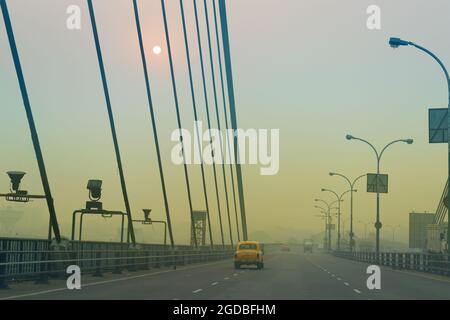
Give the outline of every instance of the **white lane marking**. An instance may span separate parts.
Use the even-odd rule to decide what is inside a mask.
[[[340,281],[341,281],[341,278],[338,277],[337,280]]]
[[[229,277],[225,277],[224,280],[229,280],[230,278]]]
[[[238,276],[238,274],[236,273],[234,273],[233,276]]]
[[[204,290],[202,289],[196,289],[198,290],[194,290],[193,293],[195,294],[200,292]]]
[[[145,277],[174,272],[182,271],[199,268],[201,267],[223,263],[228,261],[220,261],[216,262],[208,263],[194,266],[186,267],[174,270],[174,269],[167,270],[144,274],[135,276],[131,276],[122,278],[102,281],[89,283],[82,285],[82,288],[86,287],[99,285],[106,284],[123,281],[127,280],[131,280]],[[59,288],[41,291],[25,294],[0,298],[0,300],[5,300],[21,298],[39,295],[64,291],[69,291],[66,286],[62,288]]]
[[[336,276],[333,274],[330,275],[335,278]]]
[[[211,283],[212,286],[214,286],[218,284],[218,282],[215,282]]]
[[[359,294],[362,294],[360,293],[362,292],[357,289],[353,289],[354,291],[355,292]]]
[[[345,286],[349,286],[349,283],[345,282],[344,283]]]

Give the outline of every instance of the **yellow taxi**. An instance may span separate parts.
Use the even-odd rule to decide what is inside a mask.
[[[257,241],[242,241],[237,244],[236,251],[234,257],[234,265],[236,269],[240,269],[242,265],[255,265],[259,269],[264,269],[264,260],[263,255],[264,257],[263,245]]]

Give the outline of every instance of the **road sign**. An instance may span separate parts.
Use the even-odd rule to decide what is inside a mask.
[[[388,193],[388,175],[386,174],[372,174],[368,173],[367,176],[367,192],[376,193]]]
[[[429,143],[448,143],[448,108],[434,108],[429,110]]]

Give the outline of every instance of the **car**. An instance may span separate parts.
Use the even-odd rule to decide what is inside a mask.
[[[240,241],[237,245],[234,257],[234,265],[235,269],[239,269],[243,266],[255,265],[259,269],[264,269],[264,254],[263,245],[257,241]]]
[[[303,245],[304,249],[305,254],[306,252],[313,253],[313,243],[310,241],[305,241]]]

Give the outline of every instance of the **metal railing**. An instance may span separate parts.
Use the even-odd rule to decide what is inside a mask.
[[[67,266],[74,265],[80,267],[82,273],[87,274],[91,273],[96,276],[100,276],[105,272],[119,273],[123,270],[133,271],[164,267],[173,267],[202,262],[215,261],[232,257],[235,249],[230,246],[224,247],[216,245],[213,249],[209,246],[194,248],[190,246],[178,246],[174,248],[162,245],[141,244],[133,248],[127,244],[102,242],[80,242],[76,241],[68,242],[67,248],[52,248],[46,240],[0,238],[0,287],[5,287],[9,281],[34,280],[47,281],[47,278],[67,276],[66,272]]]
[[[441,275],[450,276],[450,260],[448,254],[436,253],[416,253],[394,252],[381,252],[378,254],[375,252],[362,252],[334,251],[333,254],[337,257],[374,264],[391,267],[395,269],[413,270],[420,272],[437,274]]]

